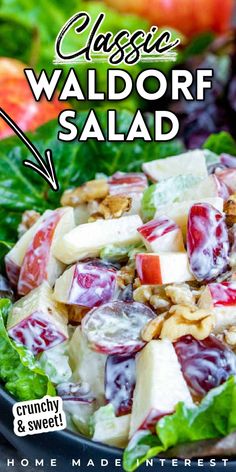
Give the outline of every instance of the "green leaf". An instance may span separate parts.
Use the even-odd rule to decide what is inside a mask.
[[[34,133],[28,135],[38,150],[42,153],[48,148],[52,149],[55,168],[61,190],[55,193],[51,190],[46,182],[37,174],[22,164],[25,159],[34,160],[26,147],[16,136],[0,141],[0,240],[12,242],[16,240],[17,234],[16,230],[21,218],[22,212],[29,209],[41,212],[48,208],[55,208],[59,206],[62,192],[66,189],[80,185],[84,182],[94,178],[97,172],[104,173],[110,175],[117,171],[140,171],[142,163],[153,159],[165,157],[183,152],[183,146],[180,140],[174,140],[169,143],[144,142],[140,140],[132,142],[98,142],[91,140],[84,142],[62,142],[57,139],[57,135],[60,128],[56,121],[52,121],[37,129]],[[119,111],[117,120],[119,131],[126,133],[133,119],[133,114],[127,111]],[[107,130],[107,114],[103,111],[98,111],[97,116],[104,130]],[[76,122],[77,126],[81,130],[86,119],[88,112],[80,112]]]
[[[203,147],[213,152],[218,155],[225,153],[229,154],[233,156],[236,156],[236,142],[234,139],[228,132],[223,131],[217,134],[212,134],[205,142]]]
[[[91,28],[101,11],[101,3],[96,1],[87,2],[79,0],[72,0],[65,2],[42,0],[35,2],[28,0],[0,0],[0,56],[9,57],[20,60],[32,66],[38,71],[45,69],[49,74],[54,69],[53,60],[55,53],[55,40],[63,25],[75,14],[80,11],[87,11],[91,17],[91,22],[87,29],[78,35],[73,28],[67,33],[63,41],[63,50],[68,53],[85,47]],[[102,10],[107,16],[99,29],[100,34],[110,31],[114,35],[124,28],[132,32],[138,29],[149,30],[149,24],[147,20],[132,14],[121,14],[103,3]],[[99,89],[105,90],[107,79],[107,70],[111,67],[108,61],[93,63],[97,73],[97,84]],[[78,65],[81,85],[86,91],[87,83],[87,70],[91,68],[91,64],[83,62]],[[138,105],[138,98],[136,94],[132,94],[129,98],[122,102],[122,106],[134,111]],[[79,103],[74,100],[73,107],[79,109],[97,106],[97,102],[86,102]],[[139,64],[131,67],[125,67],[133,77],[137,77],[141,69]],[[70,67],[66,65],[61,65],[65,77]],[[106,107],[106,101],[101,106]],[[172,68],[174,62],[170,62]]]
[[[8,253],[13,246],[13,243],[9,243],[5,241],[0,241],[0,271],[3,271],[4,269],[4,263],[3,263],[5,255]]]
[[[11,243],[4,241],[0,241],[0,261],[2,260],[4,256],[8,253],[13,246],[13,243]]]
[[[5,325],[9,311],[11,307],[11,302],[6,299],[1,299],[0,302],[0,378],[3,382],[7,390],[19,400],[25,401],[40,398],[47,394],[53,396],[55,395],[55,389],[44,372],[39,366],[32,353],[28,349],[21,345],[17,345],[10,339],[6,330]]]
[[[183,402],[179,403],[174,414],[162,418],[156,425],[156,436],[147,431],[140,431],[133,438],[124,453],[123,468],[128,472],[134,471],[140,464],[175,445],[185,443],[203,440],[214,439],[226,436],[236,430],[236,381],[233,376],[229,380],[219,387],[210,391],[202,401],[199,406],[187,407]]]
[[[213,41],[215,36],[214,33],[210,32],[204,32],[192,38],[191,42],[187,45],[182,54],[182,61],[185,61],[193,56],[201,54],[203,54]]]

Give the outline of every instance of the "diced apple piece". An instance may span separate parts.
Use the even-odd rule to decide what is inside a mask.
[[[109,244],[114,244],[118,246],[125,246],[131,244],[135,244],[139,242],[141,238],[137,230],[142,224],[141,218],[137,215],[132,215],[119,218],[120,219],[102,220],[98,220],[91,223],[80,225],[62,237],[60,237],[55,245],[54,252],[54,256],[64,263],[69,264],[88,257],[97,257],[99,254],[102,248]]]
[[[164,215],[173,220],[181,229],[185,240],[186,238],[187,224],[189,211],[192,206],[197,203],[206,203],[210,204],[215,207],[218,211],[223,212],[223,207],[224,203],[223,199],[219,197],[213,198],[201,198],[197,200],[191,200],[185,201],[178,203],[172,203],[171,205],[167,205],[160,207],[156,213],[154,218],[158,218]]]
[[[45,281],[41,286],[37,288],[21,299],[14,304],[8,318],[7,327],[9,335],[17,342],[23,344],[31,350],[35,355],[54,347],[68,339],[67,320],[67,314],[64,307],[52,300],[52,290]]]
[[[17,286],[18,281],[22,264],[28,247],[32,240],[38,228],[46,218],[52,214],[52,211],[48,210],[34,223],[34,225],[27,231],[23,235],[5,257],[5,262],[6,272],[9,280],[13,286]]]
[[[182,401],[190,407],[193,403],[189,390],[183,376],[179,362],[173,346],[169,340],[155,340],[148,343],[142,351],[137,355],[137,377],[136,386],[134,392],[132,413],[131,415],[130,436],[131,438],[138,429],[147,429],[152,428],[160,417],[174,412],[177,403]]]
[[[150,253],[141,253],[136,255],[136,269],[142,285],[160,285],[174,283],[180,283],[193,280],[195,280],[190,270],[187,254],[185,253],[164,253],[160,254]]]
[[[161,216],[141,226],[138,230],[145,245],[148,251],[161,253],[162,252],[185,252],[182,233],[180,229],[174,221],[165,216]]]
[[[107,355],[96,352],[90,349],[86,338],[83,334],[79,325],[74,332],[69,345],[69,350],[68,350],[70,362],[73,374],[73,378],[75,382],[83,382],[88,383],[94,396],[95,396],[99,404],[105,404],[105,366],[107,358]]]
[[[140,193],[136,192],[138,193],[131,193],[130,192],[129,197],[131,197],[131,207],[130,209],[124,216],[134,215],[141,214],[141,205],[143,194],[144,193]]]
[[[118,195],[123,194],[128,195],[136,193],[142,193],[148,186],[147,177],[142,173],[129,173],[117,172],[108,179],[109,189],[109,193],[112,195]]]
[[[150,180],[157,182],[166,179],[170,177],[177,176],[184,174],[190,174],[197,175],[203,177],[207,177],[208,173],[207,171],[206,160],[204,155],[204,151],[200,150],[189,151],[189,152],[163,159],[160,159],[145,163],[142,165],[143,170]]]
[[[219,334],[230,327],[236,325],[236,281],[231,281],[232,282],[212,283],[208,284],[204,290],[200,298],[198,303],[200,308],[213,311],[215,318],[215,322],[214,333]]]
[[[53,286],[56,280],[62,272],[64,267],[53,255],[53,250],[58,238],[62,236],[74,228],[74,217],[73,208],[65,207],[54,211],[45,219],[41,223],[38,227],[26,252],[21,269],[18,284],[18,294],[25,295],[38,286],[45,280],[48,281],[49,285]]]
[[[201,180],[198,184],[195,185],[190,189],[185,190],[182,195],[182,200],[198,199],[209,198],[222,197],[221,192],[221,187],[219,182],[216,176],[214,175],[210,175],[205,179]]]
[[[87,203],[83,203],[74,208],[74,212],[75,224],[78,225],[82,224],[87,223],[90,215]]]
[[[108,445],[120,448],[125,448],[128,442],[131,415],[126,415],[118,417],[112,416],[107,416],[107,418],[101,419],[98,417],[97,422],[95,419],[94,430],[94,434],[92,440],[96,442],[100,442]],[[94,414],[95,418],[96,418],[96,413]]]
[[[226,169],[228,170],[219,171],[216,175],[220,182],[224,184],[228,189],[231,195],[232,194],[236,192],[236,169]]]
[[[54,293],[54,298],[58,301],[66,304],[79,305],[90,308],[106,303],[111,300],[115,292],[117,271],[115,269],[99,260],[91,260],[93,261],[81,262],[76,264],[64,272],[62,276],[56,281]]]

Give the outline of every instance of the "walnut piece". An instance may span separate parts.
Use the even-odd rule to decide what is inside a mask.
[[[231,326],[226,332],[224,336],[225,342],[232,347],[236,347],[236,326]]]
[[[68,319],[69,323],[73,324],[79,324],[84,316],[88,313],[89,309],[85,307],[83,307],[76,305],[69,305],[67,306],[68,312]]]
[[[163,326],[165,318],[167,314],[168,313],[164,313],[157,316],[156,319],[150,320],[143,328],[141,334],[142,339],[146,342],[150,342],[152,339],[156,339],[160,336]]]
[[[179,304],[189,306],[187,305],[194,306],[195,304],[195,298],[188,284],[174,284],[166,287],[165,290],[166,294],[176,306],[177,305]]]
[[[170,309],[171,304],[165,293],[164,287],[158,286],[142,285],[138,287],[134,291],[133,295],[134,301],[142,303],[149,303],[158,313],[162,313]]]
[[[141,282],[139,278],[140,277],[136,277],[134,281],[134,282],[133,286],[134,290],[140,287],[141,287]]]
[[[66,190],[62,196],[61,201],[62,206],[70,206],[75,207],[82,203],[86,203],[95,200],[102,200],[107,196],[109,192],[109,188],[108,184],[106,180],[100,179],[102,180],[92,180],[87,182],[82,186],[72,190]]]
[[[236,194],[234,194],[229,197],[229,199],[225,202],[224,207],[224,211],[226,215],[226,222],[228,226],[233,226],[236,222]]]
[[[119,287],[123,289],[130,284],[132,284],[134,280],[135,274],[135,269],[132,267],[128,265],[124,266],[120,269],[120,270],[117,277],[117,283]]]
[[[131,207],[132,198],[124,195],[108,195],[100,204],[96,212],[90,216],[89,221],[95,221],[98,219],[105,219],[117,218],[121,217],[124,213],[129,211]]]
[[[195,339],[202,340],[209,336],[209,335],[213,330],[215,321],[214,314],[210,312],[205,310],[201,310],[193,306],[176,305],[172,306],[168,313],[169,317],[164,321],[162,329],[160,334],[160,338],[167,338],[172,342],[185,335],[192,335]]]
[[[153,287],[148,285],[143,285],[138,287],[134,290],[133,295],[134,301],[146,304],[150,299],[152,295],[152,291]]]
[[[33,210],[27,210],[22,214],[22,218],[21,222],[18,227],[18,232],[20,238],[28,229],[29,229],[33,226],[35,222],[39,219],[41,215],[37,212]]]

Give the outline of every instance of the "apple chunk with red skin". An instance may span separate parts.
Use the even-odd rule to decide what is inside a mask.
[[[202,294],[200,298],[198,303],[200,308],[210,310],[214,313],[215,317],[215,322],[214,333],[216,334],[221,333],[225,330],[232,326],[236,325],[236,281],[231,281],[229,282],[215,283],[211,283],[207,285]]]
[[[58,301],[67,304],[79,305],[92,308],[108,302],[112,299],[115,292],[117,272],[116,269],[98,260],[91,260],[89,261],[79,262],[64,272],[62,276],[56,281],[54,293],[54,298]]]
[[[180,283],[193,280],[195,280],[190,270],[189,265],[188,258],[186,253],[169,253],[156,254],[154,253],[141,253],[136,255],[136,269],[142,285],[160,285],[172,283]]]
[[[109,177],[108,181],[109,189],[109,193],[112,195],[118,195],[123,194],[128,195],[132,195],[136,193],[141,193],[148,187],[148,183],[147,178],[144,173],[129,173],[117,172],[110,177]]]
[[[26,252],[21,269],[18,284],[18,293],[21,295],[25,295],[38,286],[45,280],[52,286],[63,270],[64,266],[52,254],[53,249],[57,239],[65,234],[75,227],[73,209],[68,207],[69,208],[61,208],[54,211],[45,219],[40,224]]]
[[[8,318],[7,327],[9,336],[19,343],[23,344],[32,351],[34,355],[52,348],[68,339],[68,332],[67,325],[68,319],[66,310],[62,305],[54,301],[52,297],[52,290],[45,281],[41,286],[32,291],[27,295],[16,302],[13,306]]]
[[[219,181],[227,187],[230,193],[231,194],[236,192],[236,169],[225,169],[227,170],[220,171],[216,173],[216,175]]]
[[[32,227],[27,230],[8,253],[5,258],[5,265],[7,276],[10,282],[13,287],[17,286],[18,281],[22,264],[27,250],[37,230],[44,220],[52,214],[52,211],[48,210],[34,223]]]
[[[46,97],[41,97],[39,101],[36,101],[32,93],[29,83],[25,76],[24,71],[27,67],[24,63],[10,58],[0,58],[0,100],[1,106],[9,115],[13,117],[17,125],[24,131],[32,131],[46,122],[56,118],[62,110],[69,108],[69,104],[58,100],[58,96],[56,93],[52,99],[49,102]],[[14,132],[4,120],[0,120],[0,140],[14,134]]]
[[[140,214],[143,192],[147,189],[148,185],[147,177],[142,173],[131,173],[117,172],[108,178],[109,191],[110,195],[126,195],[132,199],[131,206],[130,210],[127,213],[127,215],[131,215]]]
[[[161,216],[149,222],[137,229],[148,251],[153,252],[185,252],[182,233],[180,229],[174,221],[170,219],[165,216]]]

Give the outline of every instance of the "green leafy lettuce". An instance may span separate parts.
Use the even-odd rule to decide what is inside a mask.
[[[55,395],[55,389],[42,369],[38,367],[38,365],[32,353],[28,349],[21,345],[18,345],[10,339],[6,330],[5,325],[11,305],[10,301],[6,299],[1,299],[0,302],[0,380],[4,383],[7,390],[19,400],[25,401],[40,398],[47,394],[53,396]]]
[[[225,153],[229,154],[233,156],[236,156],[236,142],[232,136],[227,132],[223,131],[217,134],[213,134],[208,138],[204,144],[204,148],[209,150],[213,152],[218,155]]]
[[[23,165],[25,159],[34,160],[25,145],[17,137],[13,137],[0,141],[0,240],[12,242],[16,240],[17,234],[16,230],[21,218],[21,214],[26,210],[33,209],[41,213],[48,208],[55,208],[60,205],[60,198],[63,191],[68,188],[77,186],[88,180],[93,179],[96,173],[103,173],[110,175],[117,171],[140,171],[142,162],[177,154],[183,152],[183,144],[178,140],[164,143],[146,142],[139,140],[132,142],[98,142],[91,140],[84,142],[62,142],[57,139],[57,135],[60,128],[57,121],[52,121],[37,129],[34,133],[28,135],[36,147],[43,153],[47,147],[52,149],[55,168],[61,190],[56,193],[51,190],[46,182],[37,174]],[[118,129],[122,132],[127,133],[133,117],[132,113],[121,110],[118,114]],[[107,112],[98,111],[97,116],[103,129],[107,130]],[[87,116],[87,112],[80,112],[76,122],[79,130],[81,130]]]
[[[129,30],[131,33],[141,29],[145,31],[149,31],[150,23],[145,18],[132,14],[121,14],[103,3],[101,9],[101,2],[95,1],[71,0],[67,2],[40,0],[33,2],[29,0],[0,0],[0,56],[11,57],[22,61],[40,71],[43,67],[49,74],[57,66],[53,64],[55,49],[55,40],[60,30],[72,15],[80,11],[87,11],[91,17],[91,23],[83,33],[76,34],[73,27],[67,34],[63,41],[63,49],[66,53],[73,52],[84,48],[87,42],[88,35],[95,20],[101,11],[105,13],[106,17],[99,29],[99,33],[112,32],[115,36],[121,29]],[[212,33],[208,32],[195,37],[183,48],[179,48],[178,53],[177,63],[181,63],[191,57],[201,54],[206,51],[214,38]],[[94,62],[93,66],[97,72],[97,84],[100,91],[106,89],[107,71],[111,67],[109,63],[105,62]],[[153,62],[145,61],[131,66],[122,65],[122,69],[127,69],[129,73],[135,79],[141,71],[152,68]],[[125,102],[126,107],[133,111],[141,106],[146,108],[147,104],[143,100],[141,104],[137,94],[133,93]],[[78,71],[82,87],[87,87],[87,70],[92,64],[81,62],[78,66]],[[163,61],[158,63],[158,68],[166,74],[177,64],[172,61]],[[177,37],[181,39],[181,43],[184,47],[187,41],[180,32],[171,30],[173,41]],[[156,89],[156,81],[151,78],[147,80],[149,90]],[[70,66],[60,65],[64,71],[64,78]],[[115,102],[115,108],[124,107],[124,103]],[[87,108],[87,102],[80,102],[79,107]],[[108,107],[107,103],[103,102],[101,106]],[[78,107],[76,100],[73,105]]]
[[[16,58],[30,65],[39,71],[43,68],[49,73],[56,67],[53,63],[55,52],[55,40],[63,25],[75,14],[80,11],[87,11],[91,17],[91,23],[83,33],[76,34],[73,27],[67,34],[63,41],[63,50],[67,53],[76,51],[85,47],[89,33],[97,17],[101,12],[101,2],[87,2],[79,0],[70,0],[67,4],[63,2],[39,0],[35,3],[28,0],[0,0],[0,56]],[[124,28],[132,32],[138,29],[148,30],[148,21],[132,14],[124,15],[103,4],[102,11],[107,15],[99,30],[100,34],[111,31],[114,35]],[[112,67],[105,61],[93,63],[93,67],[97,70],[97,82],[100,89],[106,88],[107,76],[107,70]],[[82,61],[77,68],[82,87],[87,87],[87,69],[91,68],[91,64]],[[134,111],[137,106],[137,98],[134,93],[133,96],[126,100],[126,107]],[[135,78],[141,70],[140,64],[127,69]],[[60,65],[64,72],[63,76],[65,77],[70,67],[66,65]],[[79,108],[88,106],[88,102],[80,102]],[[73,106],[78,106],[75,100]],[[169,62],[171,68],[173,63]]]
[[[187,407],[183,402],[179,403],[175,413],[169,416],[164,417],[156,424],[156,435],[152,434],[148,431],[139,431],[133,438],[124,453],[123,466],[126,472],[131,472],[148,459],[152,458],[161,453],[176,445],[191,442],[210,439],[216,439],[226,436],[236,430],[236,380],[232,376],[228,381],[221,386],[210,391],[202,401],[199,406]]]

